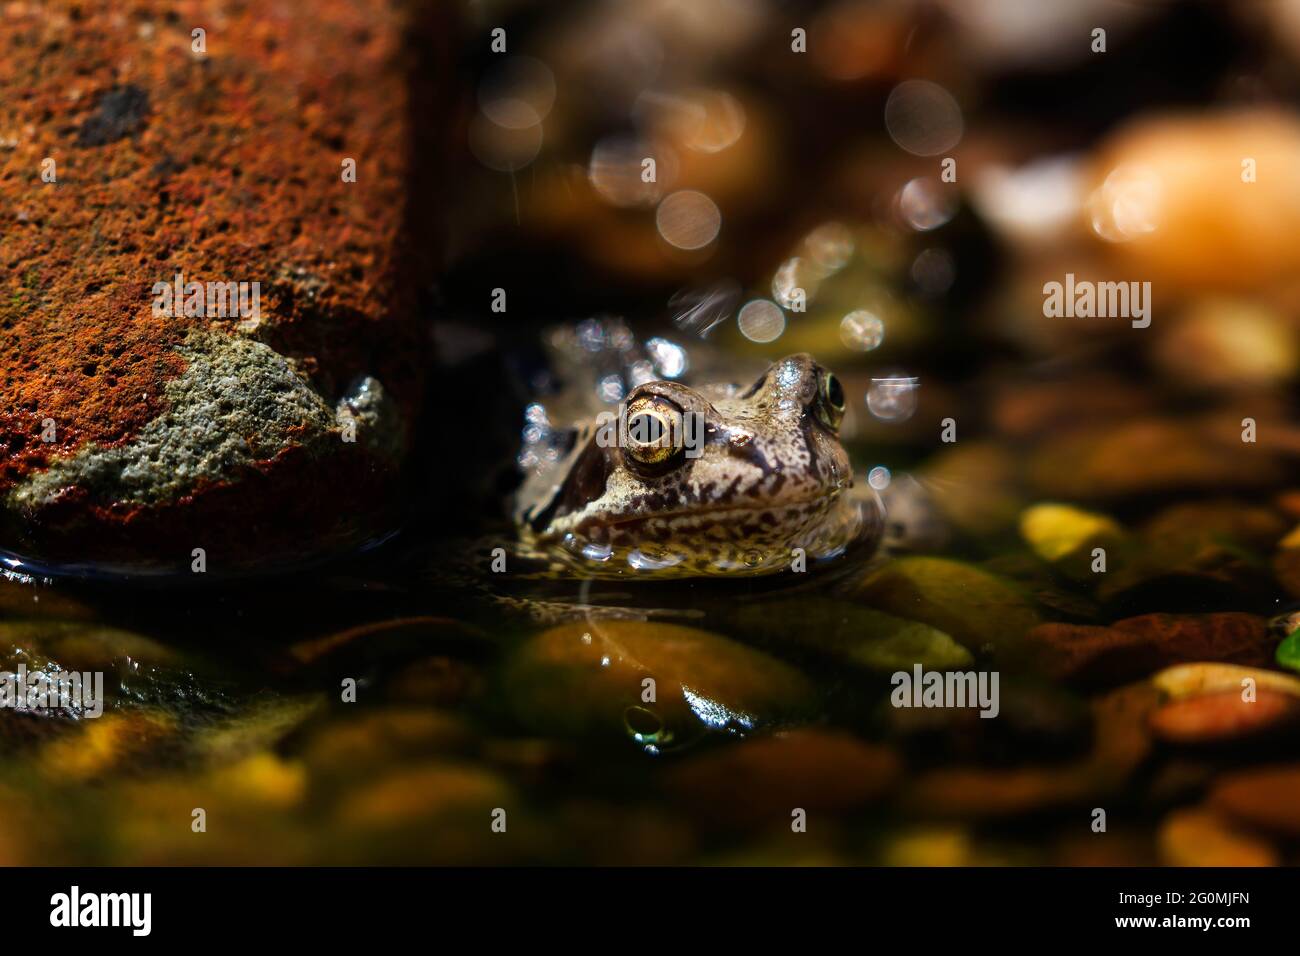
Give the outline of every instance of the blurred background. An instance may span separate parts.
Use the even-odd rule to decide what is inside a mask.
[[[448,150],[464,153],[445,227],[448,272],[438,285],[444,352],[453,359],[472,349],[486,324],[499,341],[523,341],[548,325],[608,314],[623,316],[643,338],[663,330],[757,361],[807,349],[842,376],[854,398],[845,434],[896,467],[932,451],[940,420],[960,409],[962,436],[1026,437],[1055,427],[1137,416],[1161,405],[1244,413],[1277,426],[1296,370],[1300,305],[1300,117],[1300,7],[1290,2],[907,2],[776,3],[703,0],[697,2],[468,4],[460,116],[447,135]],[[1069,273],[1079,281],[1150,282],[1153,322],[1144,330],[1116,318],[1045,318],[1043,286]],[[865,402],[873,379],[892,376],[910,383],[878,397],[879,414]],[[504,314],[487,310],[497,287],[509,293]],[[497,29],[504,31],[505,53],[492,52]],[[1206,473],[1193,481],[1248,480]]]
[[[446,229],[447,270],[438,287],[443,361],[497,350],[505,361],[471,366],[486,421],[507,420],[529,397],[557,387],[551,365],[517,357],[530,343],[575,327],[593,353],[609,347],[607,326],[582,321],[615,316],[644,342],[654,377],[722,367],[735,381],[780,355],[807,350],[844,379],[850,406],[843,432],[857,468],[883,490],[894,477],[920,489],[940,519],[920,551],[868,576],[855,594],[863,604],[950,633],[980,661],[1005,667],[1000,721],[873,711],[873,696],[844,675],[874,655],[890,626],[834,603],[769,610],[776,637],[755,616],[708,619],[731,636],[801,662],[821,661],[822,719],[885,747],[864,754],[834,735],[752,742],[731,755],[664,772],[700,800],[733,807],[795,775],[822,782],[829,806],[858,806],[871,780],[891,791],[902,818],[868,814],[813,849],[783,841],[750,858],[921,863],[1294,863],[1300,819],[1278,808],[1300,799],[1294,650],[1279,646],[1296,627],[1300,436],[1295,389],[1300,347],[1300,5],[1292,0],[1241,2],[846,0],[828,3],[648,0],[643,3],[468,4],[465,85],[448,149],[467,144]],[[1147,320],[1051,314],[1045,283],[1128,282],[1149,290]],[[1100,805],[1125,808],[1118,839],[1089,842],[1093,832],[1048,820]],[[1265,709],[1241,710],[1234,666],[1265,667],[1282,695]],[[875,758],[927,772],[897,791]],[[638,373],[595,381],[601,402],[616,402]],[[1290,758],[1282,777],[1259,777],[1258,765]],[[1085,558],[1102,544],[1109,557],[1103,574]],[[519,441],[509,427],[492,440],[500,453]],[[498,509],[504,478],[486,496],[485,514]],[[488,309],[494,289],[510,296],[504,313]]]

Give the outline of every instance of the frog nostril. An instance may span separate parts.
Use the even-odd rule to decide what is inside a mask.
[[[760,448],[752,441],[753,435],[742,433],[742,440],[737,441],[735,435],[728,441],[727,449],[731,456],[760,469],[765,475],[771,473],[774,469],[770,461]]]

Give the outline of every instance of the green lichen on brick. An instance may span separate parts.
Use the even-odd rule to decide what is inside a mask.
[[[272,456],[289,441],[319,447],[335,427],[335,412],[290,362],[263,344],[247,339],[196,329],[177,350],[186,362],[185,372],[165,385],[166,412],[147,424],[131,442],[115,446],[84,444],[73,456],[59,460],[10,492],[10,505],[34,510],[54,500],[63,488],[74,486],[87,489],[95,501],[149,504],[174,500],[207,482],[218,482],[255,462]]]

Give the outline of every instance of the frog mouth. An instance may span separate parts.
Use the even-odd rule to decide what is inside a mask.
[[[847,485],[829,486],[817,494],[791,499],[752,503],[718,504],[703,508],[676,509],[644,514],[618,516],[592,522],[593,526],[615,527],[621,530],[633,529],[657,521],[672,521],[676,519],[698,519],[716,524],[729,518],[758,515],[766,512],[777,513],[824,502],[828,512]],[[771,526],[771,530],[777,531],[783,523],[778,519]]]

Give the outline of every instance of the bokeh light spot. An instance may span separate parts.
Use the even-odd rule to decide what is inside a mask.
[[[778,305],[768,299],[757,299],[748,303],[741,309],[737,320],[740,331],[749,340],[758,343],[770,343],[782,335],[785,328],[785,314]]]
[[[947,90],[933,82],[921,80],[907,80],[897,85],[891,92],[885,105],[885,125],[890,136],[899,147],[914,155],[933,156],[952,149],[961,139],[964,127],[960,106]]]
[[[656,224],[659,232],[665,241],[677,248],[690,251],[706,248],[717,238],[721,227],[721,214],[716,204],[705,194],[692,190],[684,190],[671,194],[660,203],[656,212]]]

